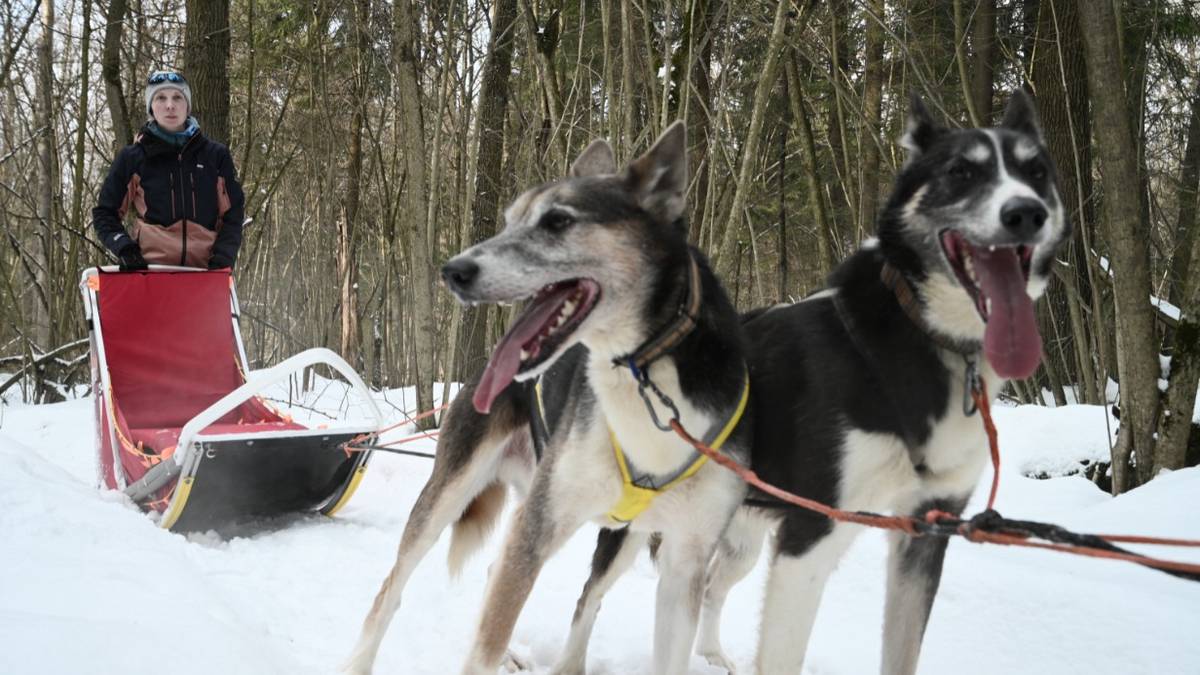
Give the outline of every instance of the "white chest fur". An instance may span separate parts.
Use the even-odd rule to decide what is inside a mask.
[[[663,431],[654,424],[633,375],[628,369],[615,367],[610,361],[593,357],[589,365],[589,378],[608,424],[619,441],[626,456],[639,473],[666,476],[673,474],[694,457],[693,448],[672,431]],[[679,412],[681,425],[695,437],[702,437],[714,425],[714,420],[699,411],[683,396],[674,360],[668,356],[655,361],[649,368],[650,379],[674,402]],[[647,388],[646,395],[651,400],[659,420],[665,424],[674,414]]]
[[[652,474],[658,477],[670,477],[696,459],[692,447],[672,432],[659,430],[651,419],[631,373],[599,358],[589,362],[589,383],[597,398],[599,415],[576,424],[562,446],[563,452],[554,463],[554,498],[571,504],[581,515],[602,525],[611,525],[607,514],[621,499],[623,482],[610,439],[614,433],[621,444],[628,462],[639,475]],[[635,530],[649,532],[720,532],[731,512],[742,499],[743,487],[736,475],[709,461],[695,474],[661,493],[628,526]],[[651,378],[677,404],[682,424],[696,436],[703,436],[715,422],[697,411],[682,395],[673,361],[666,356],[652,365]],[[656,401],[655,409],[661,420],[669,420],[672,413]]]
[[[891,434],[850,429],[845,436],[842,453],[839,505],[843,508],[907,512],[929,499],[962,496],[970,493],[977,483],[989,457],[986,436],[980,414],[965,416],[962,409],[966,364],[959,355],[943,352],[943,359],[950,372],[950,394],[947,408],[943,414],[932,419],[930,436],[920,450],[926,470],[918,473],[902,440]],[[1004,384],[985,362],[980,362],[980,370],[991,396]]]

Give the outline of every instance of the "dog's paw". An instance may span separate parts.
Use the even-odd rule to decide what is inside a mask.
[[[337,671],[337,675],[372,675],[372,668],[371,664],[363,663],[362,659],[352,659],[339,666]]]
[[[697,652],[699,656],[705,659],[709,665],[718,668],[723,669],[730,675],[737,675],[736,669],[732,660],[719,648],[713,649],[708,649]]]
[[[553,669],[549,671],[549,675],[585,675],[585,669],[583,663],[569,662],[561,662],[555,665]]]
[[[506,650],[504,658],[502,662],[502,668],[505,673],[512,673],[527,672],[531,669],[528,660],[518,655],[511,650]]]

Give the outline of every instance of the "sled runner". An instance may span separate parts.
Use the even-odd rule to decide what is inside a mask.
[[[342,358],[326,348],[309,349],[247,379],[247,361],[238,325],[239,308],[230,272],[154,266],[149,271],[121,273],[113,266],[85,270],[80,286],[90,333],[99,483],[122,491],[154,517],[161,527],[182,531],[204,530],[239,519],[314,510],[331,516],[350,499],[366,468],[369,452],[343,453],[342,444],[362,435],[370,446],[383,418],[360,377]],[[307,367],[323,363],[341,374],[364,398],[374,423],[313,429],[295,422],[258,395],[262,390]]]

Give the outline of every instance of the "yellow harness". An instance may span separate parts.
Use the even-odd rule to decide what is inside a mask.
[[[656,497],[695,474],[708,460],[707,456],[694,450],[696,456],[686,467],[660,486],[654,486],[651,476],[633,477],[624,453],[615,434],[610,427],[610,436],[615,457],[622,479],[622,494],[616,505],[607,514],[609,520],[616,525],[628,524],[649,507]],[[715,436],[705,439],[705,444],[717,451],[730,436],[744,414],[749,398],[749,379],[747,373],[741,398],[732,416],[726,424]],[[534,386],[539,415],[545,422],[545,408],[540,379]],[[638,483],[650,483],[645,486]]]
[[[697,451],[693,451],[696,456],[685,468],[660,486],[654,486],[651,476],[642,476],[635,480],[629,468],[627,460],[615,433],[610,429],[610,435],[615,456],[622,480],[622,494],[616,505],[606,514],[612,523],[621,525],[629,523],[651,506],[656,497],[693,475],[704,465],[709,458]],[[706,445],[716,450],[720,448],[736,427],[744,413],[749,397],[749,379],[747,375],[740,401],[733,415],[722,429],[713,437],[705,440]]]

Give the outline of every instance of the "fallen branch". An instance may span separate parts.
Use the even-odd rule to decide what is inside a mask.
[[[80,346],[89,344],[89,339],[84,338],[59,347],[47,353],[41,355],[26,364],[0,386],[0,395],[19,382],[28,373],[39,366],[58,357]]]

